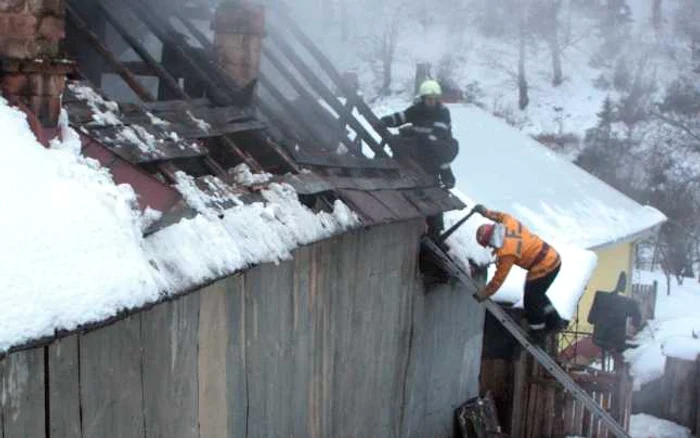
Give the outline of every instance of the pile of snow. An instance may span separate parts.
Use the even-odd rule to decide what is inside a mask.
[[[563,318],[570,319],[575,315],[579,300],[597,264],[597,255],[591,251],[578,248],[565,242],[555,241],[548,241],[558,251],[562,259],[561,269],[556,279],[548,290],[547,295],[559,313]],[[490,263],[493,259],[491,251],[482,247],[476,242],[475,235],[477,228],[482,224],[491,222],[477,213],[461,226],[447,241],[450,251],[450,255],[467,267],[470,259],[478,264],[483,265]],[[526,274],[524,269],[514,266],[507,277],[503,285],[493,297],[496,302],[512,303],[519,308],[523,307],[523,296]],[[469,207],[462,211],[455,211],[446,213],[445,218],[446,227],[450,227],[466,215],[476,203],[457,189],[452,191]],[[492,278],[496,270],[495,265],[491,265],[488,272],[488,281]]]
[[[185,196],[201,214],[181,221],[146,238],[141,234],[160,213],[152,211],[139,213],[134,192],[129,185],[115,185],[109,172],[93,160],[80,156],[80,138],[69,128],[65,113],[62,119],[62,140],[53,142],[50,149],[43,148],[31,133],[24,114],[0,100],[0,131],[3,135],[4,160],[0,160],[0,203],[3,213],[0,217],[0,302],[4,310],[0,322],[0,351],[28,341],[53,334],[56,329],[75,329],[79,325],[107,319],[123,309],[138,307],[230,274],[255,264],[289,259],[294,248],[328,237],[359,225],[358,217],[339,200],[331,213],[315,213],[300,203],[293,189],[289,185],[272,184],[261,192],[265,202],[236,206],[224,211],[211,211],[205,195],[191,187]]]
[[[637,414],[630,417],[630,428],[629,432],[632,438],[692,438],[691,431],[687,428],[666,420],[657,418],[646,414]]]
[[[649,321],[647,327],[639,333],[634,340],[636,348],[625,350],[625,358],[631,365],[631,373],[634,379],[635,389],[639,389],[643,385],[663,376],[667,357],[672,357],[687,360],[696,360],[700,354],[700,285],[693,279],[687,279],[682,286],[676,285],[674,279],[670,296],[665,293],[666,281],[663,274],[640,271],[635,281],[647,284],[657,281],[659,285],[655,314],[655,319]]]

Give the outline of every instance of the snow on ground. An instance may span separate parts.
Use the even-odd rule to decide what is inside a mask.
[[[630,423],[630,428],[629,432],[632,438],[692,438],[691,431],[687,428],[666,420],[657,418],[646,414],[637,414],[631,416]]]
[[[81,156],[79,136],[68,127],[65,113],[62,119],[62,141],[54,141],[50,149],[43,148],[32,135],[24,115],[0,98],[0,131],[3,137],[4,160],[0,160],[0,243],[0,301],[4,310],[0,323],[0,353],[15,345],[52,334],[58,329],[73,329],[80,325],[105,319],[124,309],[137,307],[157,300],[164,295],[179,293],[258,263],[289,259],[293,249],[360,225],[357,216],[341,202],[336,202],[333,213],[314,213],[300,203],[293,189],[287,185],[271,184],[262,192],[265,202],[237,206],[212,214],[202,193],[192,190],[184,194],[202,214],[179,222],[146,238],[141,233],[159,213],[150,210],[141,215],[136,206],[136,195],[129,185],[115,185],[109,172],[95,161]],[[246,183],[261,183],[266,177],[256,178],[240,168],[237,175]]]
[[[645,414],[635,414],[630,417],[630,426],[629,433],[632,438],[693,438],[689,429],[667,420],[657,418],[653,416]],[[567,438],[579,438],[581,437],[571,436]]]
[[[654,281],[658,281],[659,285],[655,314],[655,319],[648,322],[648,326],[637,335],[634,341],[638,346],[625,352],[625,358],[631,365],[631,373],[634,378],[635,388],[638,389],[643,385],[663,376],[667,357],[674,357],[687,360],[695,360],[700,354],[700,285],[696,279],[687,278],[682,286],[677,285],[676,281],[672,279],[672,287],[670,296],[666,294],[666,280],[662,273],[640,271],[636,274],[635,283],[650,284]]]

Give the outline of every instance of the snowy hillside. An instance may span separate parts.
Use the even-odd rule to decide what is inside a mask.
[[[668,85],[679,77],[692,74],[695,66],[689,40],[679,33],[688,0],[670,0],[659,2],[661,8],[655,12],[651,0],[629,0],[619,2],[619,10],[613,12],[615,23],[605,24],[613,2],[576,0],[556,2],[511,2],[504,0],[485,2],[470,0],[445,0],[434,5],[423,0],[387,0],[379,3],[335,1],[318,5],[316,0],[300,0],[292,3],[297,18],[342,70],[357,72],[365,95],[375,103],[384,84],[387,65],[391,65],[391,81],[389,95],[408,100],[412,97],[417,63],[431,63],[433,75],[453,84],[466,94],[466,98],[532,135],[548,134],[561,137],[564,143],[582,141],[587,129],[594,127],[604,100],[608,96],[618,102],[636,94],[641,88],[650,92],[641,99],[659,100]],[[519,44],[518,14],[524,14],[525,35],[524,72],[528,86],[529,104],[523,111],[519,110],[518,79]],[[555,28],[562,75],[560,84],[555,87],[551,40],[551,30]],[[547,4],[560,4],[554,23],[549,20]],[[563,147],[575,157],[576,151],[570,143]],[[380,101],[388,95],[382,91]]]

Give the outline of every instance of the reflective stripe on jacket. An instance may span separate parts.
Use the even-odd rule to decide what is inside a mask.
[[[561,263],[560,256],[556,250],[536,235],[532,233],[519,221],[507,214],[495,211],[487,210],[484,216],[496,222],[503,224],[505,228],[505,235],[503,245],[493,250],[497,258],[497,270],[493,278],[486,287],[484,294],[491,296],[501,287],[513,265],[517,265],[527,271],[526,282],[541,278],[555,270]]]

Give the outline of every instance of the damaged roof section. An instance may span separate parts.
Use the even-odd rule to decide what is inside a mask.
[[[123,160],[153,176],[161,184],[178,186],[180,172],[190,176],[198,187],[212,199],[229,199],[223,205],[232,205],[230,198],[259,201],[255,188],[240,186],[233,170],[243,163],[254,173],[270,173],[274,182],[290,184],[308,206],[317,209],[330,208],[336,199],[346,202],[367,225],[419,218],[465,206],[414,163],[396,162],[387,152],[390,139],[388,132],[377,133],[370,127],[377,118],[328,61],[283,12],[276,11],[265,27],[260,8],[247,11],[238,7],[221,7],[213,17],[214,41],[201,30],[203,26],[188,19],[175,7],[156,11],[150,3],[130,0],[119,6],[98,0],[78,7],[75,1],[68,1],[69,47],[90,50],[103,57],[109,67],[68,84],[64,100],[73,127]],[[265,67],[248,83],[252,73],[236,64],[237,47],[230,48],[231,36],[246,30],[246,38],[260,38],[259,54]],[[116,72],[141,100],[137,102],[112,102],[86,79],[101,80],[104,74]],[[110,52],[104,26],[111,27],[120,40],[142,60],[122,62],[117,54]],[[146,34],[163,44],[158,62],[142,42]],[[158,97],[141,85],[148,76],[158,79]],[[80,72],[91,72],[89,66],[77,65]],[[316,68],[306,60],[315,58]],[[241,15],[231,22],[231,14]]]
[[[72,188],[71,208],[61,205],[51,214],[17,215],[18,227],[33,232],[4,235],[30,261],[17,258],[6,296],[2,297],[15,311],[2,321],[11,322],[12,330],[0,330],[0,351],[58,335],[58,330],[75,330],[186,292],[254,265],[288,259],[296,248],[363,226],[417,219],[464,206],[414,162],[393,160],[388,132],[374,132],[377,119],[354,90],[350,90],[324,56],[291,24],[278,17],[267,31],[256,20],[240,20],[241,28],[226,28],[230,36],[254,26],[254,33],[238,35],[244,40],[274,34],[257,53],[270,62],[249,81],[238,70],[248,73],[249,51],[232,49],[225,64],[218,57],[228,44],[216,44],[174,6],[157,8],[149,1],[67,0],[65,46],[73,63],[59,56],[54,63],[32,60],[26,62],[51,67],[38,72],[16,69],[10,82],[12,102],[38,102],[46,105],[22,105],[32,127],[41,123],[52,139],[59,130],[61,134],[46,151],[30,135],[14,148],[18,161],[41,161],[45,166],[31,170],[32,194],[26,186],[17,203],[34,198],[31,208],[65,200],[65,187]],[[60,252],[62,245],[52,245],[49,252],[33,231],[71,238],[68,253]],[[118,78],[133,92],[128,96],[104,92]],[[20,115],[0,105],[9,127]],[[37,286],[36,270],[41,270],[54,283]],[[37,305],[36,318],[26,319],[27,301]],[[89,297],[85,308],[73,307],[74,297]],[[129,248],[130,264],[124,264],[125,253],[113,248]],[[242,13],[235,4],[220,13]],[[44,290],[52,290],[53,302],[45,300]],[[57,117],[62,103],[66,117]],[[35,245],[26,251],[27,240]]]

